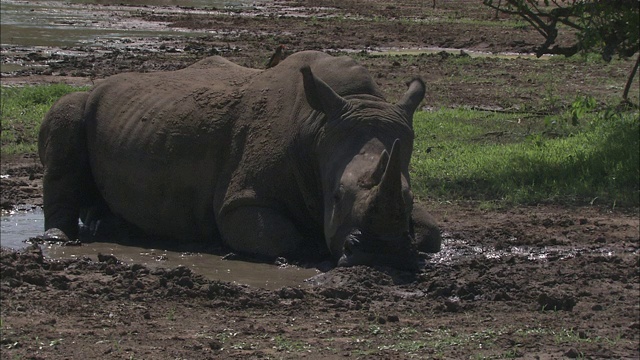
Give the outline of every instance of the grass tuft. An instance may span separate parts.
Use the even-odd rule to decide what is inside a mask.
[[[37,149],[37,139],[40,125],[44,116],[54,102],[65,94],[76,91],[84,90],[84,88],[79,88],[64,84],[55,84],[51,85],[42,85],[19,87],[0,87],[0,120],[2,129],[1,138],[1,155],[28,153],[35,153]]]

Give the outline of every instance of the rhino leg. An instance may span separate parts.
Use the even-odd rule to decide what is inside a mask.
[[[287,257],[299,254],[300,242],[303,237],[290,220],[275,210],[265,207],[254,207],[248,206],[237,208],[219,215],[217,221],[222,237],[226,245],[239,252],[265,258]]]
[[[44,166],[43,189],[43,207],[45,218],[45,230],[59,229],[70,239],[78,239],[78,223],[80,208],[87,205],[93,199],[96,192],[89,165],[83,118],[85,104],[88,95],[85,91],[67,95],[58,101],[46,115],[40,129],[38,145],[40,159]]]
[[[420,205],[416,204],[413,209],[412,214],[412,228],[417,249],[422,252],[431,253],[438,253],[441,249],[441,244],[442,240],[441,236],[441,232],[434,218]]]

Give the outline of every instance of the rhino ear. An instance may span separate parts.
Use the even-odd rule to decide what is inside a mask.
[[[421,78],[417,77],[407,83],[408,87],[407,91],[397,105],[404,111],[408,118],[411,126],[412,124],[413,114],[423,99],[425,95],[426,91],[426,86],[424,82]]]
[[[313,74],[309,66],[302,67],[301,72],[303,76],[303,81],[306,98],[310,106],[315,110],[322,112],[327,115],[328,119],[337,119],[342,113],[348,109],[349,103],[339,95],[327,84]]]

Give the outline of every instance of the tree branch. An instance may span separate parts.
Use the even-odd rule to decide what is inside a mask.
[[[628,96],[633,80],[636,74],[638,68],[640,64],[640,55],[638,56],[637,57],[636,62],[632,69],[625,85],[624,91],[623,94],[623,99],[624,101],[629,103]]]

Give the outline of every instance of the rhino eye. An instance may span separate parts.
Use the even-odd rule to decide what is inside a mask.
[[[333,197],[334,204],[335,203],[339,203],[342,199],[344,195],[344,190],[343,186],[341,186],[334,192]]]

